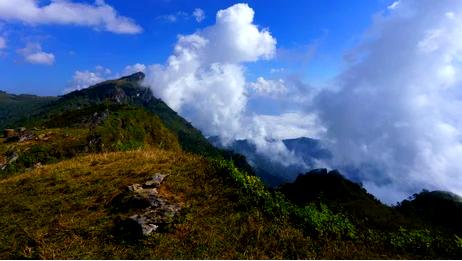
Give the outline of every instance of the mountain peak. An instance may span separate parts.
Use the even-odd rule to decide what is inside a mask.
[[[142,72],[138,72],[133,74],[132,74],[128,76],[121,77],[119,80],[138,81],[140,81],[144,79],[145,78],[145,74]]]

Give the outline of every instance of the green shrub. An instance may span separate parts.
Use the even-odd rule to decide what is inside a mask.
[[[224,173],[239,187],[246,193],[252,206],[260,206],[266,214],[277,220],[280,219],[290,219],[293,223],[301,228],[306,234],[322,237],[347,238],[351,239],[356,237],[356,228],[346,217],[341,214],[334,214],[326,205],[321,204],[319,209],[313,205],[308,205],[304,207],[297,207],[285,198],[282,193],[270,191],[264,184],[259,177],[248,174],[237,169],[231,161],[216,160],[214,164]]]
[[[259,177],[247,173],[240,170],[234,165],[232,161],[222,160],[214,160],[215,165],[220,172],[225,173],[226,177],[230,179],[236,186],[240,188],[245,195],[243,196],[251,206],[260,206],[266,214],[276,219],[283,219],[289,217],[291,211],[294,206],[289,202],[288,202],[282,194],[278,192],[273,192],[268,189]]]
[[[400,250],[417,252],[424,253],[428,251],[432,246],[434,239],[434,235],[428,230],[408,230],[401,227],[398,232],[390,233],[390,244],[395,248]]]
[[[315,204],[306,205],[305,207],[301,207],[295,208],[294,215],[294,223],[299,225],[305,233],[319,237],[349,238],[351,239],[356,237],[356,228],[346,217],[341,214],[335,214],[325,205],[321,203],[318,208]]]
[[[162,123],[158,117],[140,108],[122,107],[118,107],[115,111],[111,111],[108,118],[93,130],[89,137],[89,140],[98,140],[98,144],[92,149],[107,151],[119,150],[124,151],[136,149],[146,146],[152,146],[164,149],[169,149],[178,150],[180,147],[176,138]]]

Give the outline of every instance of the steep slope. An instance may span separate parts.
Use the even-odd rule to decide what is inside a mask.
[[[9,127],[13,127],[14,123],[20,120],[25,117],[26,118],[34,112],[39,108],[57,99],[56,97],[42,97],[31,95],[19,95],[9,94],[0,90],[0,129],[8,128]]]
[[[0,124],[8,124],[12,127],[26,126],[30,128],[40,126],[47,127],[47,124],[61,114],[66,114],[68,111],[77,110],[98,106],[123,105],[142,108],[156,115],[168,129],[174,133],[178,140],[182,149],[186,151],[202,155],[214,157],[220,157],[233,160],[237,166],[249,172],[254,172],[248,164],[244,157],[229,150],[218,149],[211,145],[198,129],[193,127],[190,123],[180,116],[161,100],[153,96],[152,91],[148,88],[141,86],[141,82],[146,75],[140,72],[115,80],[109,80],[82,90],[75,91],[58,98],[53,101],[35,109],[28,118],[23,118],[16,115],[11,121],[5,122],[0,121]]]
[[[144,74],[140,72],[117,80],[109,80],[82,90],[72,92],[62,97],[58,100],[42,108],[37,118],[41,119],[50,117],[64,111],[83,108],[96,105],[107,104],[123,104],[142,107],[155,114],[161,119],[165,126],[174,132],[177,136],[183,149],[191,152],[212,155],[219,155],[219,151],[209,144],[202,134],[189,123],[166,105],[162,100],[155,98],[149,88],[142,87],[140,83],[144,78]],[[33,122],[28,125],[37,125],[37,122]]]

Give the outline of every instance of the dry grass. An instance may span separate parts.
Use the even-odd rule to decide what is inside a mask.
[[[207,161],[200,157],[182,153],[152,149],[135,151],[88,155],[61,162],[15,176],[0,180],[0,258],[86,259],[125,258],[157,259],[170,258],[203,258],[207,259],[224,258],[306,258],[311,256],[311,252],[307,250],[308,242],[298,230],[279,224],[274,224],[257,209],[248,210],[242,209],[236,189],[223,184],[225,179],[211,169]],[[125,244],[114,239],[111,234],[113,222],[117,215],[110,212],[111,200],[128,185],[143,182],[156,172],[169,174],[159,192],[183,205],[183,210],[175,226],[168,231],[156,234],[136,244]]]
[[[372,241],[310,239],[286,220],[277,220],[267,215],[260,207],[244,203],[253,201],[232,182],[226,174],[219,171],[206,159],[190,154],[154,149],[96,154],[81,156],[20,174],[0,179],[0,259],[22,258],[59,259],[309,259],[313,258],[322,259],[348,258],[352,259],[387,258],[403,258],[403,253],[392,253],[377,240],[368,245]],[[165,231],[154,234],[136,243],[123,243],[112,236],[114,221],[121,215],[111,211],[111,201],[129,185],[146,181],[157,171],[168,175],[159,190],[163,196],[181,204],[183,208],[175,223]]]

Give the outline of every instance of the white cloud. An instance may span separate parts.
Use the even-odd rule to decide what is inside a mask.
[[[122,74],[124,75],[128,75],[139,72],[145,72],[146,70],[146,65],[138,63],[135,64],[126,66],[124,69]]]
[[[400,0],[398,9],[394,3],[393,12],[384,13],[378,16],[361,44],[357,49],[358,53],[363,54],[360,60],[353,63],[338,77],[335,88],[321,92],[317,99],[317,108],[320,119],[327,129],[326,137],[330,142],[335,159],[335,166],[353,166],[359,169],[358,173],[349,173],[363,181],[367,188],[378,195],[382,195],[385,201],[394,203],[398,195],[414,193],[423,188],[449,190],[462,195],[462,162],[460,158],[462,154],[462,119],[459,114],[462,109],[462,83],[461,79],[462,67],[462,2],[447,0],[434,1],[428,0]]]
[[[111,77],[111,70],[102,66],[96,66],[94,71],[87,71],[89,70],[81,71],[77,71],[74,73],[73,78],[68,88],[64,90],[64,93],[68,93],[73,91],[80,90],[84,89],[101,82],[105,81]]]
[[[172,54],[165,65],[151,65],[146,71],[147,76],[145,83],[151,87],[155,95],[161,98],[175,110],[179,112],[209,135],[219,135],[230,138],[236,135],[242,128],[240,122],[247,104],[246,89],[247,85],[244,74],[243,63],[256,61],[262,59],[268,59],[274,56],[276,41],[266,29],[260,30],[253,22],[254,11],[246,4],[237,4],[217,13],[215,24],[193,34],[179,37]]]
[[[250,135],[244,138],[252,139],[252,136],[259,137],[263,137],[274,140],[292,139],[294,138],[305,137],[318,138],[323,136],[326,130],[320,123],[316,114],[305,114],[298,112],[288,112],[277,115],[255,115],[253,118],[253,123],[249,125],[253,128]]]
[[[7,47],[7,43],[5,38],[4,37],[0,37],[0,49],[5,49]]]
[[[249,89],[259,95],[264,95],[273,96],[282,95],[288,92],[288,90],[285,84],[284,80],[280,79],[276,80],[267,80],[262,77],[258,77],[256,81],[251,83],[249,83]]]
[[[202,9],[198,8],[196,8],[193,12],[192,14],[197,22],[199,23],[203,21],[205,18],[205,13]]]
[[[98,0],[93,4],[76,3],[68,0],[53,0],[48,5],[40,6],[38,1],[34,0],[0,0],[0,20],[11,21],[19,21],[34,25],[39,24],[53,24],[72,25],[87,26],[99,30],[104,30],[115,33],[126,34],[134,34],[142,32],[142,28],[131,19],[123,16],[118,15],[116,10],[111,6],[105,3],[104,0]]]
[[[25,60],[26,61],[33,64],[38,64],[51,65],[55,62],[55,58],[54,54],[42,51],[42,48],[40,44],[30,43],[24,48],[18,50],[18,53],[22,55]]]

